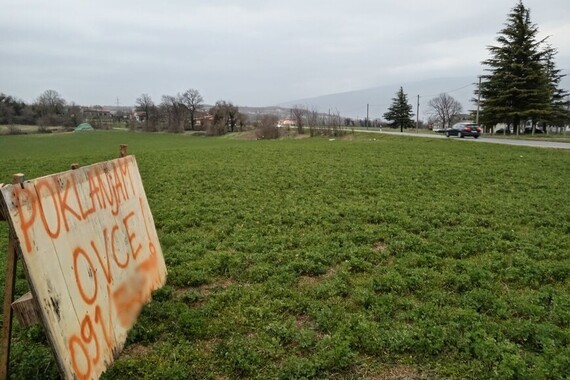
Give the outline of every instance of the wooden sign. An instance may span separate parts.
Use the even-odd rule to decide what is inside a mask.
[[[31,290],[63,376],[67,379],[98,379],[122,350],[129,330],[134,324],[143,305],[150,301],[151,292],[161,287],[166,281],[166,268],[135,158],[128,156],[121,158],[4,187],[0,190],[7,206],[8,219],[17,236]]]

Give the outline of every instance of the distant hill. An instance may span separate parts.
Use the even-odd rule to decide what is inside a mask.
[[[278,105],[284,107],[291,107],[295,105],[302,105],[316,108],[320,112],[328,112],[329,108],[334,113],[339,112],[342,116],[365,119],[366,115],[366,104],[370,105],[370,119],[380,118],[390,105],[401,85],[410,102],[414,107],[414,114],[417,106],[417,95],[420,94],[420,119],[427,119],[426,113],[428,101],[441,93],[446,92],[457,100],[463,105],[464,112],[474,108],[470,100],[474,96],[473,92],[476,86],[477,77],[459,77],[457,78],[445,78],[431,79],[423,81],[398,84],[386,85],[365,89],[296,100],[286,102]]]
[[[344,117],[364,119],[366,115],[366,105],[370,104],[370,111],[369,115],[371,120],[381,118],[388,108],[401,85],[413,107],[415,115],[417,104],[417,96],[420,95],[420,120],[426,121],[428,117],[428,102],[442,93],[448,93],[463,105],[463,113],[468,114],[471,110],[475,110],[476,106],[472,100],[475,96],[474,92],[479,78],[470,76],[462,77],[433,78],[428,80],[387,85],[364,89],[300,99],[284,102],[272,106],[254,107],[239,105],[240,111],[245,114],[252,120],[256,120],[260,115],[267,114],[277,115],[281,119],[290,117],[290,108],[296,105],[303,106],[310,109],[314,109],[323,114],[330,112],[334,114],[338,113]],[[130,112],[134,106],[104,106],[106,110]],[[570,77],[564,77],[562,81],[562,87],[570,90]],[[213,105],[204,104],[202,109],[207,110]]]
[[[254,120],[258,117],[265,114],[277,115],[280,119],[284,119],[290,117],[290,107],[269,106],[267,107],[259,107],[239,106],[240,112],[245,114],[251,119],[249,120]]]
[[[401,85],[414,109],[415,115],[417,104],[417,95],[420,94],[420,120],[427,120],[428,102],[435,97],[444,92],[449,94],[462,104],[464,113],[477,109],[472,100],[479,78],[470,76],[459,77],[437,78],[420,81],[388,85],[353,91],[295,100],[279,104],[282,107],[291,107],[295,105],[301,105],[316,109],[320,112],[326,113],[330,110],[334,113],[338,112],[343,116],[364,119],[366,115],[366,105],[370,103],[370,119],[380,118],[390,105]],[[570,78],[565,77],[563,81],[563,87],[570,88]]]

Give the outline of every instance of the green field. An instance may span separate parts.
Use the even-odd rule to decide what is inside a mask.
[[[68,169],[71,163],[88,164],[117,157],[119,143],[126,143],[137,159],[169,271],[167,286],[156,293],[131,332],[124,352],[105,375],[104,379],[222,379],[245,378],[268,379],[561,379],[570,373],[570,152],[386,135],[350,135],[344,140],[315,139],[263,141],[120,132],[0,137],[0,182],[10,182],[12,173],[21,172],[32,178]],[[57,371],[41,328],[15,328],[12,354],[13,379],[57,378]],[[0,250],[6,251],[7,228],[0,224]],[[18,296],[28,290],[21,270],[17,284]]]

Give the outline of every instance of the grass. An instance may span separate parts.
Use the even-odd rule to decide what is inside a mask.
[[[570,143],[570,132],[565,133],[567,134],[561,133],[557,134],[553,133],[547,134],[535,134],[534,136],[531,134],[520,134],[519,136],[511,134],[512,135],[504,135],[500,133],[499,134],[489,135],[495,138],[517,139],[524,140],[548,141],[559,142],[566,142]]]
[[[483,138],[497,138],[504,139],[527,140],[541,141],[562,142],[566,142],[570,143],[570,132],[565,133],[567,134],[561,133],[537,134],[533,135],[529,134],[524,134],[516,135],[512,134],[508,135],[498,134],[494,134],[486,133],[481,136]],[[426,134],[433,134],[444,135],[444,133],[436,133],[430,130],[426,129],[417,129],[411,128],[404,131],[404,132]],[[390,132],[398,132],[400,131],[388,128],[384,128],[383,131]]]
[[[28,134],[33,133],[37,133],[39,128],[35,125],[15,125],[14,127],[16,128],[22,133]],[[10,126],[6,125],[0,125],[0,135],[9,134]]]
[[[119,132],[1,137],[0,182],[9,182],[12,173],[23,172],[30,178],[67,169],[72,162],[87,164],[115,157],[122,142],[136,155],[169,270],[167,286],[156,293],[129,336],[127,348],[103,378],[196,379],[252,378],[413,379],[451,378],[520,379],[563,379],[570,371],[570,155],[565,151],[484,144],[462,144],[453,140],[417,139],[389,135],[351,136],[344,140],[315,139],[263,141]],[[13,379],[58,377],[40,327],[16,328],[12,352]],[[4,223],[0,227],[0,249],[5,250],[7,233]],[[18,295],[27,291],[22,272],[17,281]]]

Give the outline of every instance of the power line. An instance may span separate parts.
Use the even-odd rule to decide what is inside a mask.
[[[436,94],[428,95],[422,95],[422,97],[430,97],[439,95],[442,93],[449,93],[461,90],[470,86],[471,86],[475,85],[472,83],[470,83],[468,84],[458,88],[446,91],[441,92]]]

